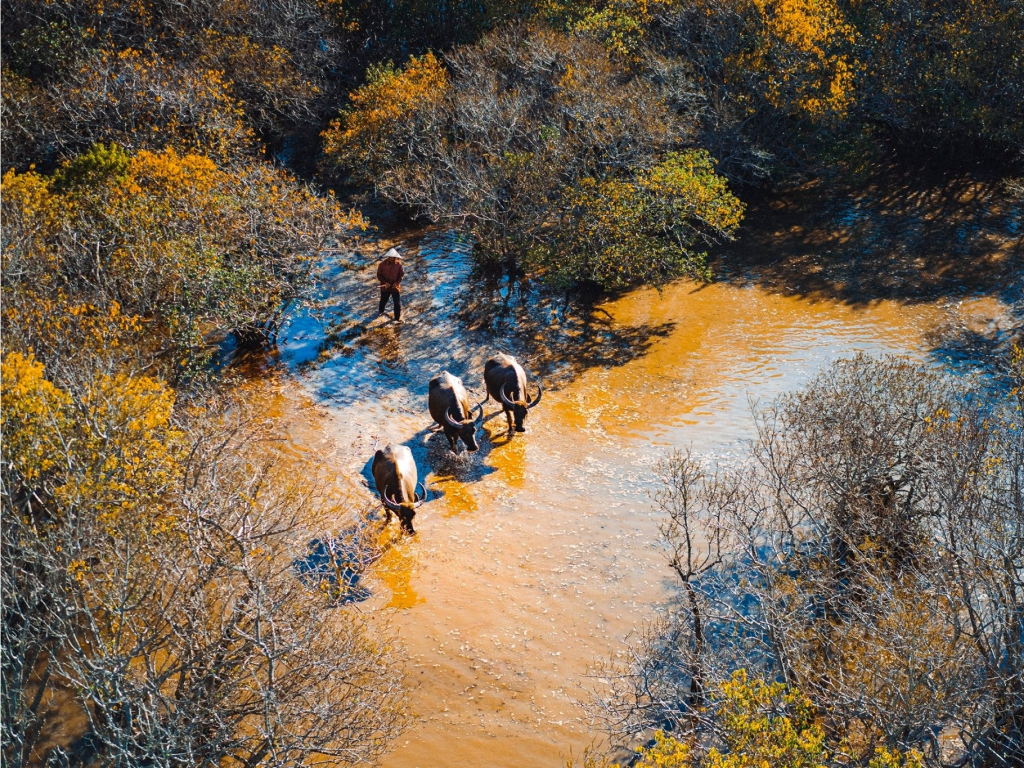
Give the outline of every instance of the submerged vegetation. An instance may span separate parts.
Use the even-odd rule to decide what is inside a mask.
[[[329,539],[354,518],[316,466],[285,473],[275,462],[272,431],[210,363],[225,336],[241,347],[272,345],[284,314],[314,294],[324,254],[369,224],[331,190],[373,197],[471,236],[483,270],[563,290],[614,291],[685,275],[710,281],[708,250],[740,233],[748,190],[849,171],[894,155],[986,162],[1017,178],[1024,144],[1024,6],[1003,0],[566,0],[384,3],[367,0],[2,0],[2,204],[2,733],[5,765],[279,766],[366,762],[383,753],[406,724],[400,650],[374,620],[340,609],[336,586],[298,579],[294,563],[310,540]],[[901,361],[846,363],[762,416],[749,465],[715,474],[688,455],[667,463],[666,536],[685,598],[683,611],[650,636],[605,709],[615,734],[660,731],[635,757],[641,766],[1011,764],[1021,748],[1021,381],[997,401]],[[695,540],[697,526],[711,532],[708,558]]]

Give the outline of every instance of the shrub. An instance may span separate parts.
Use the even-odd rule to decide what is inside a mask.
[[[429,219],[470,232],[476,239],[480,260],[513,275],[525,267],[561,283],[591,281],[611,289],[688,273],[706,276],[701,257],[690,248],[695,240],[731,236],[743,208],[714,173],[708,156],[693,152],[671,153],[690,134],[687,120],[670,109],[653,83],[620,69],[600,44],[540,27],[517,26],[489,35],[477,45],[459,48],[447,57],[447,68],[430,55],[411,59],[402,71],[392,66],[371,70],[367,84],[352,94],[352,106],[324,135],[327,161],[374,185],[382,196],[413,207]]]
[[[356,214],[343,215],[332,198],[320,198],[285,172],[260,163],[223,167],[206,157],[169,151],[129,154],[114,146],[101,145],[63,164],[53,176],[9,171],[3,178],[5,317],[22,348],[31,348],[44,358],[71,337],[58,327],[73,314],[114,314],[137,318],[147,329],[137,348],[147,350],[147,360],[161,359],[170,372],[203,359],[206,336],[216,330],[234,333],[242,339],[271,339],[284,310],[311,290],[318,254],[349,225],[363,224]]]
[[[4,122],[19,129],[3,135],[4,166],[25,169],[25,162],[61,161],[99,142],[114,142],[133,151],[166,149],[205,154],[220,160],[261,152],[259,139],[278,141],[302,121],[316,118],[318,101],[329,89],[338,56],[350,30],[339,3],[314,0],[282,0],[188,3],[156,1],[111,0],[101,3],[67,0],[39,3],[34,0],[3,0],[3,17],[8,22],[3,41],[4,75]],[[13,78],[22,78],[16,84],[16,100],[6,98]]]
[[[7,351],[2,359],[4,461],[2,467],[2,589],[3,751],[6,765],[32,765],[43,759],[88,763],[170,766],[260,762],[272,754],[275,765],[297,766],[328,757],[342,764],[358,763],[378,755],[404,725],[402,679],[391,637],[336,607],[337,591],[299,578],[294,566],[310,539],[325,539],[345,513],[328,493],[316,466],[277,468],[260,423],[196,408],[175,413],[173,393],[151,377],[103,373],[102,366],[58,365],[59,381],[30,355]],[[52,722],[65,723],[63,737],[54,738]],[[224,411],[245,412],[242,402]]]
[[[1010,764],[1021,751],[1019,719],[1024,652],[1020,634],[1003,630],[1015,625],[1024,593],[1020,482],[1024,466],[1019,382],[1023,380],[1019,352],[1011,362],[1015,380],[992,390],[953,379],[903,359],[858,357],[836,363],[799,392],[758,413],[758,433],[746,461],[714,470],[686,454],[673,455],[665,465],[667,488],[657,499],[668,516],[663,532],[686,600],[672,618],[644,639],[635,654],[643,660],[616,677],[619,691],[605,700],[606,716],[629,733],[668,722],[681,741],[705,732],[705,700],[737,667],[794,686],[814,704],[817,719],[851,761],[887,763],[878,749],[918,750],[931,762]],[[959,733],[958,743],[938,736]]]

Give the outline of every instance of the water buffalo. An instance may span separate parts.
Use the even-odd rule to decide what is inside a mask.
[[[479,413],[475,421],[472,417],[469,398],[461,380],[444,370],[429,382],[428,403],[429,411],[435,422],[441,426],[448,440],[452,451],[457,453],[457,441],[460,437],[470,452],[477,451],[476,432],[477,426],[483,415],[482,403],[479,407]]]
[[[384,448],[376,451],[371,464],[371,470],[375,484],[387,513],[385,525],[389,524],[393,512],[398,516],[402,529],[409,534],[415,534],[412,523],[416,510],[426,498],[426,488],[420,483],[423,493],[418,499],[416,492],[418,474],[411,450],[406,446],[389,444]]]
[[[513,430],[513,419],[516,432],[525,432],[524,422],[528,411],[540,402],[543,391],[539,383],[536,397],[531,403],[527,390],[526,372],[514,357],[504,354],[499,354],[486,361],[484,369],[484,376],[488,397],[502,404],[508,423],[509,432]]]

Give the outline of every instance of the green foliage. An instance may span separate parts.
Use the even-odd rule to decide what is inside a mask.
[[[84,187],[104,185],[120,182],[128,176],[131,162],[129,154],[112,142],[108,145],[98,143],[82,154],[64,163],[53,175],[53,189],[64,192],[73,187]]]
[[[412,59],[400,70],[392,66],[370,70],[367,83],[351,95],[352,104],[324,135],[327,160],[348,170],[390,199],[414,206],[431,219],[460,228],[476,237],[478,260],[512,274],[525,270],[564,287],[586,281],[608,289],[661,281],[682,274],[708,278],[703,254],[695,245],[733,236],[742,214],[742,204],[729,192],[707,152],[671,150],[687,136],[687,127],[644,76],[623,74],[604,45],[540,27],[519,27],[486,37],[480,44],[451,55],[447,69],[432,55]]]
[[[905,143],[933,149],[954,146],[967,153],[1004,152],[1019,153],[1024,141],[1024,59],[1020,53],[1024,44],[1024,5],[1000,0],[971,0],[959,4],[934,0],[846,0],[846,14],[859,31],[857,56],[865,68],[859,105],[866,117],[880,122]]]
[[[572,0],[549,0],[539,4],[538,16],[554,26],[597,39],[610,51],[626,62],[635,62],[643,52],[644,45],[648,38],[648,30],[656,12],[671,6],[673,0],[601,0],[591,3]]]
[[[707,280],[711,277],[706,264],[706,254],[693,250],[696,242],[708,243],[719,237],[730,238],[740,224],[744,206],[729,190],[726,181],[714,173],[714,164],[707,152],[695,150],[681,153],[669,153],[662,162],[630,181],[583,179],[576,190],[567,194],[569,212],[558,236],[558,250],[539,265],[551,279],[561,283],[589,281],[609,290],[644,283],[657,283],[684,273]]]

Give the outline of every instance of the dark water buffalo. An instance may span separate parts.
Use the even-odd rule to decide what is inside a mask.
[[[457,440],[461,438],[470,452],[477,451],[476,432],[477,426],[483,415],[482,405],[479,406],[479,414],[475,420],[472,417],[469,398],[461,380],[444,370],[429,382],[428,403],[429,411],[435,422],[441,426],[449,442],[452,451],[457,453]]]
[[[393,512],[398,516],[402,529],[411,534],[415,533],[412,522],[416,510],[426,498],[426,488],[420,485],[423,490],[422,497],[417,497],[416,490],[418,479],[417,469],[410,448],[400,445],[388,444],[385,448],[376,450],[371,466],[371,470],[375,484],[387,513],[385,525],[389,523]]]
[[[539,383],[536,397],[532,402],[528,398],[526,372],[514,357],[504,354],[498,354],[485,362],[484,376],[488,397],[501,403],[508,422],[509,431],[513,430],[513,419],[516,432],[525,432],[524,422],[528,411],[540,402],[543,391]]]

